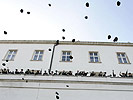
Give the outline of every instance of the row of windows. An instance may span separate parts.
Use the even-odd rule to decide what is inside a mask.
[[[89,57],[90,63],[99,63],[100,62],[100,58],[98,52],[89,52]],[[124,52],[122,53],[117,53],[117,56],[119,63],[124,64],[128,64],[129,62],[129,60],[126,54]],[[62,61],[71,61],[70,56],[71,58],[71,51],[62,51]]]
[[[89,59],[90,63],[99,63],[100,62],[100,58],[98,52],[89,52]],[[43,50],[35,50],[33,54],[32,60],[35,61],[42,61],[43,56],[44,52]],[[129,62],[129,60],[126,54],[127,53],[122,52],[124,53],[117,53],[117,56],[119,63],[124,64],[130,63]],[[71,51],[62,51],[62,55],[61,60],[65,62],[73,61],[72,60],[71,55],[72,55]],[[5,60],[13,61],[17,53],[17,50],[9,50],[6,55],[4,59]]]
[[[32,60],[37,61],[41,61],[43,56],[43,50],[35,50],[33,54]],[[17,53],[17,50],[9,50],[6,55],[4,59],[5,60],[13,61]]]

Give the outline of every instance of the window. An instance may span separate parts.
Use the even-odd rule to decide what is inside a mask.
[[[41,61],[43,56],[43,50],[35,50],[33,56],[32,60],[35,61]]]
[[[119,63],[124,64],[130,63],[129,62],[129,61],[125,53],[117,53],[117,56]]]
[[[67,62],[71,61],[70,57],[71,55],[71,51],[62,51],[62,61],[69,61]]]
[[[91,64],[92,63],[96,63],[100,62],[100,61],[99,57],[98,52],[89,52],[89,56]]]
[[[16,55],[17,51],[18,50],[9,50],[6,55],[4,59],[5,60],[13,61]]]

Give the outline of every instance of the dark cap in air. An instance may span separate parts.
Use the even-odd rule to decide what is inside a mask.
[[[83,17],[86,19],[88,19],[88,16]]]
[[[118,37],[115,37],[113,41],[116,42],[118,41]]]
[[[71,57],[70,55],[70,59],[73,59],[72,55]]]
[[[117,6],[120,6],[121,2],[119,1],[117,1]]]
[[[4,63],[1,64],[4,66],[6,66],[6,64]]]
[[[108,35],[108,39],[111,39],[111,35]]]
[[[20,12],[23,13],[23,9],[21,9]]]
[[[63,41],[65,38],[63,35],[62,37]]]
[[[89,3],[87,1],[86,6],[87,7],[89,7]]]
[[[75,39],[72,39],[72,42],[75,42]]]
[[[48,50],[51,51],[50,47]]]
[[[62,29],[63,32],[65,32],[65,29]]]
[[[59,97],[60,96],[56,95],[56,99],[59,99]]]
[[[57,93],[56,91],[55,94],[59,95],[58,91]]]
[[[51,7],[51,4],[49,4],[47,5]]]
[[[27,14],[30,14],[30,12],[27,12]]]
[[[5,30],[4,32],[5,36],[7,33]]]

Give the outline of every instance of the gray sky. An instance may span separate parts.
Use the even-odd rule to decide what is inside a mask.
[[[109,42],[113,40],[116,36],[119,38],[119,42],[133,42],[133,33],[132,35],[133,29],[133,0],[120,0],[121,4],[118,8],[116,5],[117,0],[0,0],[0,39],[3,40],[58,40],[62,40],[62,36],[65,36],[67,40],[71,41],[74,37],[76,40],[85,41],[107,41]],[[87,8],[84,4],[89,1],[90,7]],[[111,40],[108,40],[107,37],[109,34],[112,36]],[[4,30],[8,32],[7,36],[3,34]],[[25,11],[22,13],[20,13],[20,9],[22,9]],[[27,14],[27,10],[31,12],[31,14]],[[83,18],[86,16],[90,17],[87,19]],[[62,32],[62,28],[63,29],[67,30],[64,32]],[[50,7],[48,6],[49,2],[52,6]]]

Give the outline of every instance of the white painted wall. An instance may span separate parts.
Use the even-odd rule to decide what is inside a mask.
[[[133,64],[132,66],[133,60],[133,47],[129,47],[107,46],[100,46],[82,45],[60,45],[56,47],[56,52],[54,57],[54,61],[52,69],[55,70],[70,70],[74,71],[74,72],[78,70],[93,71],[105,71],[109,74],[110,72],[111,74],[113,69],[117,73],[121,72],[119,71],[125,72],[127,70],[133,72]],[[74,58],[72,62],[60,62],[61,58],[61,51],[63,50],[67,50],[72,51],[72,55]],[[131,64],[118,64],[118,60],[117,57],[116,52],[125,52],[127,55],[129,59]],[[100,56],[100,59],[102,63],[89,63],[89,51],[98,51]]]
[[[39,69],[47,70],[49,67],[51,56],[52,53],[47,50],[52,47],[54,46],[51,44],[52,45],[48,44],[0,44],[0,49],[1,47],[0,54],[1,63],[6,61],[2,61],[2,58],[3,60],[5,56],[9,49],[17,49],[18,51],[17,50],[17,55],[15,57],[14,61],[10,61],[8,62],[6,67],[7,67],[12,70],[17,69],[15,68],[21,69],[21,68],[25,69],[25,70],[29,68],[30,69],[36,69],[41,70]],[[33,54],[34,50],[44,50],[44,52],[43,61],[31,61]]]
[[[80,83],[70,83],[69,81],[81,81],[104,82],[117,82],[132,83],[133,81],[132,79],[120,78],[103,78],[85,77],[65,77],[47,76],[34,76],[12,75],[11,74],[9,78],[9,75],[0,75],[0,79],[21,79],[23,76],[25,79],[32,80],[30,79],[37,80],[63,80],[69,82],[67,83],[63,82],[59,83],[47,82],[27,82],[26,84],[25,80],[23,81],[18,81],[14,82],[10,80],[7,81],[9,82],[0,80],[0,100],[57,100],[55,97],[56,96],[55,92],[58,92],[59,94],[60,99],[59,100],[132,100],[133,96],[133,85],[122,85],[100,84],[94,84],[96,83],[90,84],[85,84],[78,82]],[[66,85],[69,85],[69,87],[66,87]]]
[[[120,71],[125,72],[126,72],[127,69],[129,72],[133,72],[133,45],[132,47],[126,46],[110,46],[92,45],[58,45],[57,47],[56,45],[55,51],[52,68],[52,70],[70,70],[74,72],[78,71],[77,70],[93,71],[97,71],[97,72],[101,71],[105,71],[108,73],[106,74],[111,74],[113,69],[118,75]],[[17,49],[18,51],[14,61],[12,61],[8,62],[6,67],[9,67],[9,69],[14,70],[17,68],[20,69],[22,68],[26,70],[27,69],[37,69],[48,70],[49,68],[51,57],[52,52],[49,52],[48,49],[53,47],[53,44],[0,44],[0,55],[1,63],[5,61],[2,61],[2,60],[6,54],[9,49]],[[101,63],[89,63],[89,55],[88,57],[89,51],[98,51],[100,56]],[[125,52],[127,55],[131,64],[118,64],[118,60],[117,57],[116,52]],[[61,53],[63,50],[67,51],[72,51],[72,56],[75,58],[71,61],[73,62],[61,62]],[[44,50],[44,52],[43,61],[30,61],[32,57],[34,50]],[[2,69],[2,66],[1,67]]]
[[[22,89],[6,88],[0,88],[0,100],[132,100],[133,96],[133,93],[132,92],[114,91],[91,91],[87,90],[89,91],[77,90],[79,91],[71,90],[60,90],[52,89],[53,90],[46,89],[42,89],[44,90],[40,89],[39,90],[37,89],[26,89],[20,88]],[[55,93],[57,90],[60,94],[60,99],[56,99],[55,96],[56,96]]]

